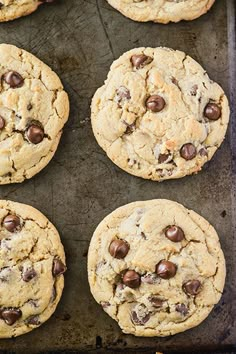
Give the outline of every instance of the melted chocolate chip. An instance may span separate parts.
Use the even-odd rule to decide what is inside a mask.
[[[148,298],[148,299],[152,305],[153,307],[158,308],[162,307],[164,302],[165,301],[161,300],[158,296],[152,296]]]
[[[162,111],[165,106],[165,101],[161,96],[157,95],[153,95],[149,97],[146,102],[146,107],[153,112],[158,112]]]
[[[165,236],[170,240],[173,242],[179,242],[183,240],[185,235],[184,234],[183,230],[179,227],[174,225],[173,226],[169,226],[165,231]]]
[[[218,120],[221,116],[221,107],[218,105],[214,103],[208,103],[205,108],[204,111],[204,116],[206,117],[210,120]]]
[[[17,88],[22,87],[24,83],[24,79],[23,78],[20,74],[14,71],[9,71],[8,73],[4,74],[3,78],[6,83],[9,84],[11,88]]]
[[[53,276],[58,276],[65,273],[65,272],[67,268],[65,265],[60,259],[56,258],[55,260],[54,258],[53,264],[53,268],[52,270]]]
[[[154,284],[159,282],[159,279],[155,273],[148,273],[150,274],[146,274],[141,277],[141,281],[144,283],[149,284]]]
[[[186,305],[182,304],[177,304],[175,308],[177,312],[181,313],[181,315],[186,316],[188,313],[188,307],[187,309]]]
[[[23,273],[22,277],[25,282],[29,282],[31,280],[35,277],[36,277],[37,274],[35,270],[33,269],[28,269]]]
[[[127,270],[123,276],[123,283],[127,286],[131,288],[138,288],[140,284],[140,275],[136,272],[133,270]]]
[[[27,320],[26,318],[25,323],[28,325],[33,325],[37,326],[41,324],[40,319],[39,321],[39,316],[37,315],[34,316],[30,316]]]
[[[126,87],[122,86],[118,89],[117,88],[116,95],[116,102],[120,105],[122,103],[124,103],[124,101],[129,100],[131,99],[130,92]]]
[[[109,247],[109,253],[110,253],[112,257],[119,259],[124,259],[127,254],[129,250],[129,245],[126,241],[118,239],[112,241]]]
[[[208,153],[207,149],[203,147],[203,149],[202,147],[199,151],[199,155],[203,157],[208,157]]]
[[[132,311],[131,314],[131,319],[134,324],[143,326],[146,322],[147,323],[150,318],[150,314],[148,313],[143,316],[138,316],[137,312],[136,311]]]
[[[162,164],[163,163],[167,162],[169,158],[171,155],[169,154],[160,154],[158,158],[158,163]]]
[[[9,215],[5,217],[3,221],[3,226],[6,227],[4,228],[10,232],[14,232],[19,228],[20,224],[20,218],[15,215]]]
[[[183,289],[187,294],[195,296],[196,295],[199,293],[201,286],[201,282],[198,280],[190,280],[183,284]]]
[[[5,120],[1,115],[0,117],[0,130],[2,130],[5,126]]]
[[[10,326],[14,324],[22,315],[22,313],[20,309],[16,309],[13,308],[9,309],[5,309],[1,310],[1,317],[5,322],[6,324]]]
[[[164,279],[169,279],[175,276],[177,270],[177,266],[173,263],[169,261],[165,260],[161,260],[156,266],[156,272],[158,275],[159,276]]]
[[[103,309],[107,309],[111,304],[110,303],[106,301],[107,302],[103,301],[100,303]]]
[[[180,153],[181,157],[188,161],[189,160],[191,160],[196,157],[197,153],[197,151],[194,145],[190,143],[186,143],[188,144],[184,144],[181,148]]]
[[[133,55],[131,58],[131,62],[133,66],[137,69],[143,68],[146,64],[147,65],[153,61],[154,60],[150,57],[143,54],[139,54],[141,55]]]
[[[44,129],[39,126],[35,124],[31,124],[27,129],[27,130],[26,134],[29,141],[34,144],[38,144],[43,141],[44,135]]]

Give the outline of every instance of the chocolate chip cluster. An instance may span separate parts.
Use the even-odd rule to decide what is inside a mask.
[[[2,225],[4,229],[11,233],[15,233],[20,232],[24,225],[24,221],[21,220],[20,217],[14,214],[9,214],[2,220]],[[6,324],[10,326],[14,324],[18,320],[22,317],[22,312],[20,308],[7,308],[1,307],[0,303],[0,319],[5,321]],[[56,256],[53,261],[52,270],[53,277],[59,276],[66,272],[66,267],[64,263]],[[25,269],[21,266],[19,268],[22,273],[22,280],[27,283],[33,279],[37,277],[37,273],[34,268],[29,268]],[[35,321],[35,315],[34,318],[30,318],[25,320],[26,324],[38,325],[40,324],[39,320]],[[55,300],[56,293],[54,297]]]
[[[180,148],[180,156],[187,161],[194,159],[198,154],[203,157],[208,157],[207,148],[201,148],[199,152],[197,152],[197,148],[192,143],[188,142]],[[155,94],[148,97],[145,103],[146,109],[155,113],[161,112],[166,106],[164,98],[157,94]],[[222,110],[219,104],[217,104],[211,100],[206,106],[203,113],[204,117],[211,121],[215,121],[221,118]],[[136,70],[140,70],[153,61],[153,58],[149,57],[144,54],[137,55],[133,55],[130,60],[132,65]],[[121,107],[123,102],[126,100],[130,100],[131,98],[130,91],[125,87],[123,86],[117,89],[116,96],[116,100]],[[172,154],[161,154],[158,159],[159,164],[167,163],[169,158]],[[135,124],[132,124],[132,127],[128,126],[125,134],[131,134],[135,129]],[[172,83],[174,79],[173,78]]]
[[[33,144],[38,144],[43,141],[44,137],[45,137],[44,130],[40,122],[37,121],[33,119],[29,119],[29,123],[26,128],[25,133],[26,136],[28,141]],[[21,88],[24,84],[24,79],[20,74],[15,71],[9,71],[2,76],[2,79],[10,88],[14,89]],[[4,117],[0,117],[0,130],[4,130],[6,123]],[[28,111],[30,111],[33,107],[31,103],[29,103],[27,107]]]
[[[128,269],[123,272],[120,275],[122,281],[121,286],[126,286],[135,289],[139,288],[141,283],[141,279],[145,278],[145,283],[152,284],[154,283],[153,279],[149,279],[151,274],[140,274],[134,270]],[[167,280],[175,276],[178,269],[177,265],[172,262],[164,259],[155,265],[155,271],[152,276]],[[109,252],[111,256],[117,259],[124,259],[130,250],[130,246],[127,241],[120,239],[114,239],[109,246]],[[174,225],[169,225],[164,231],[165,237],[169,239],[172,242],[181,242],[185,237],[184,231],[178,226]],[[201,289],[201,282],[196,279],[191,279],[183,283],[182,288],[185,293],[189,296],[196,296]],[[181,313],[183,315],[187,315],[187,307],[183,304],[176,304],[176,311]],[[149,301],[154,302],[155,307],[160,307],[163,301],[157,297]],[[137,315],[136,311],[132,317],[135,324],[139,323],[134,319]],[[157,303],[156,305],[155,300]]]

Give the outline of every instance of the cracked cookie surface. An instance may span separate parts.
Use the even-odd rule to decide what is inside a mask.
[[[0,200],[0,219],[1,223],[0,232],[0,338],[8,338],[18,336],[30,331],[39,326],[43,323],[53,314],[60,299],[64,285],[64,278],[63,273],[66,271],[64,250],[60,240],[60,236],[54,226],[50,223],[46,217],[37,210],[27,205],[8,201]]]
[[[99,144],[114,163],[127,172],[140,177],[159,181],[167,179],[178,178],[198,172],[206,162],[210,160],[224,139],[229,119],[229,108],[228,101],[221,87],[210,79],[202,67],[194,60],[182,52],[160,47],[161,48],[137,48],[125,53],[113,63],[104,86],[98,89],[93,98],[91,109],[91,119],[94,134]]]
[[[66,93],[59,78],[48,66],[31,54],[12,45],[0,44],[0,55],[1,59],[0,68],[1,85],[0,92],[0,184],[14,183],[18,183],[32,177],[47,165],[53,156],[57,148],[62,132],[63,127],[68,118],[69,112],[69,101]]]
[[[198,325],[208,316],[214,306],[220,299],[223,290],[225,279],[225,262],[216,231],[203,217],[175,202],[167,200],[152,200],[132,203],[119,208],[105,218],[96,229],[91,241],[88,256],[88,274],[91,291],[95,299],[111,317],[117,321],[123,332],[133,334],[137,336],[166,336],[181,332]]]
[[[0,22],[4,22],[16,19],[17,18],[28,15],[35,11],[41,4],[53,2],[53,0],[0,0]]]
[[[125,16],[133,20],[143,22],[151,21],[165,24],[169,22],[178,22],[182,20],[193,20],[199,17],[207,12],[211,8],[215,1],[216,0],[107,0],[109,4],[119,11]]]

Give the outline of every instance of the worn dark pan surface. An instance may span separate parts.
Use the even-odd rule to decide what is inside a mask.
[[[56,312],[46,324],[27,335],[14,339],[0,341],[0,350],[4,351],[30,354],[49,351],[67,351],[72,350],[76,353],[91,350],[98,354],[101,350],[110,353],[116,350],[139,353],[159,351],[170,352],[177,351],[181,352],[198,350],[202,353],[219,350],[229,353],[236,342],[236,326],[234,320],[236,316],[236,245],[235,240],[236,226],[236,118],[233,112],[226,140],[209,165],[199,175],[162,183],[147,181],[128,175],[109,161],[94,139],[89,119],[90,112],[89,107],[91,98],[95,91],[103,82],[113,60],[129,49],[140,46],[167,46],[184,51],[200,62],[212,78],[221,84],[228,94],[232,91],[231,102],[235,102],[236,77],[235,79],[234,0],[218,0],[209,13],[195,21],[166,25],[136,23],[124,17],[108,5],[105,0],[58,0],[55,4],[41,6],[39,10],[32,15],[7,24],[0,24],[0,42],[12,43],[33,53],[53,68],[62,78],[71,100],[71,112],[70,119],[64,131],[60,146],[52,162],[41,173],[31,180],[19,185],[0,186],[0,197],[33,205],[47,215],[60,232],[67,256],[68,271],[66,275],[66,287],[60,304]],[[86,265],[89,242],[95,228],[104,217],[117,207],[132,201],[153,198],[166,198],[177,201],[194,210],[209,220],[217,228],[226,259],[228,272],[224,295],[207,320],[195,329],[168,338],[138,338],[122,334],[115,321],[108,317],[92,298],[88,288]]]

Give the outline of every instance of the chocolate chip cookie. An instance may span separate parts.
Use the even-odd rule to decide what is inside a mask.
[[[111,317],[117,321],[123,332],[133,334],[137,336],[166,336],[181,332],[200,324],[208,315],[221,298],[225,280],[225,262],[216,231],[203,217],[177,203],[166,200],[154,200],[150,201],[135,202],[119,208],[105,218],[98,226],[91,240],[88,257],[88,274],[91,291],[95,299]]]
[[[8,338],[18,336],[36,328],[46,321],[54,312],[61,296],[64,284],[64,278],[63,274],[66,270],[64,250],[58,233],[54,226],[38,210],[26,205],[8,201],[0,200],[0,219],[1,223],[0,230],[0,338]]]
[[[1,83],[0,96],[0,184],[13,183],[21,182],[33,176],[46,166],[53,156],[57,148],[62,133],[62,129],[68,118],[69,112],[69,103],[67,95],[58,76],[46,65],[34,56],[27,52],[12,45],[0,44],[0,55],[1,59],[0,70]]]
[[[1,0],[0,3],[0,22],[3,22],[13,20],[20,17],[28,15],[36,10],[41,4],[46,3],[51,3],[55,0]]]
[[[169,22],[178,22],[182,20],[192,20],[197,18],[204,14],[211,8],[215,1],[216,0],[107,0],[109,4],[119,11],[125,16],[133,20],[143,22],[150,21],[157,22],[165,24]]]
[[[93,98],[91,108],[92,112],[91,117],[94,134],[99,144],[105,151],[110,159],[121,168],[133,175],[157,181],[183,177],[199,171],[206,162],[210,160],[224,139],[229,119],[229,108],[228,101],[221,87],[216,83],[210,80],[207,74],[199,64],[185,53],[165,48],[137,48],[126,53],[113,63],[104,86],[98,89]]]

